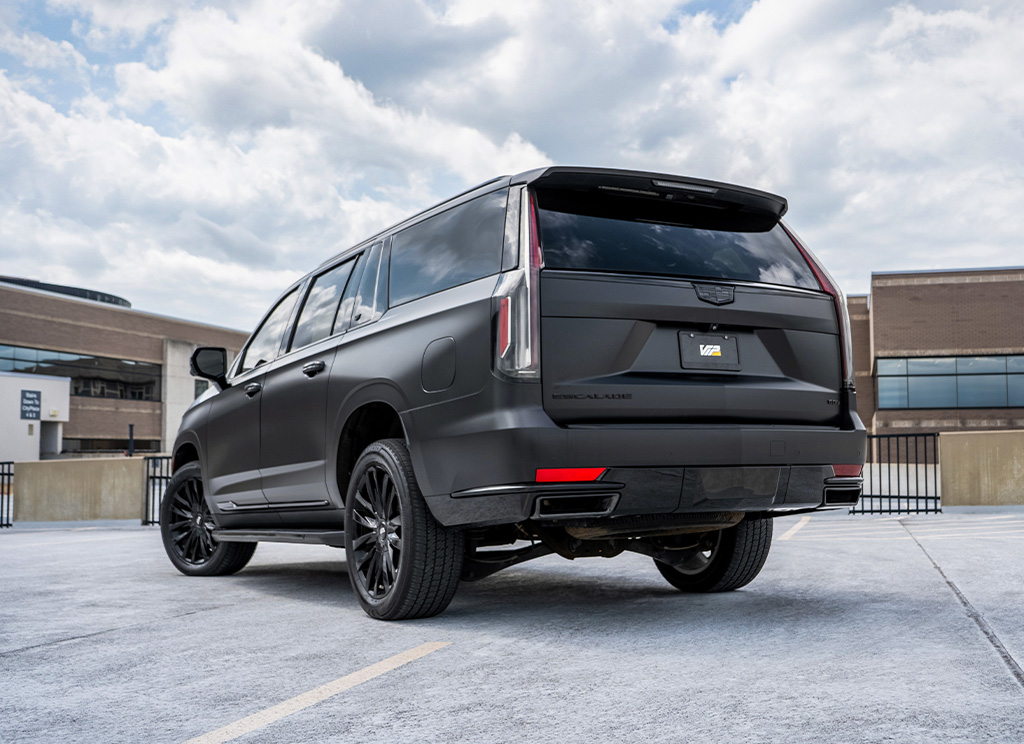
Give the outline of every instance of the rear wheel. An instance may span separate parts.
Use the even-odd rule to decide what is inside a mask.
[[[249,562],[256,548],[256,543],[219,543],[213,539],[212,534],[215,524],[205,498],[199,462],[192,462],[181,467],[172,476],[161,503],[160,516],[161,534],[165,550],[173,565],[183,574],[194,576],[226,575],[236,573]]]
[[[655,564],[663,576],[675,587],[686,592],[719,592],[733,590],[746,585],[756,577],[764,565],[770,549],[773,529],[771,518],[741,522],[733,527],[714,533],[713,537],[681,562],[671,565],[655,560]]]
[[[428,510],[417,485],[406,445],[400,439],[386,439],[372,444],[362,453],[353,470],[346,499],[345,542],[348,573],[357,597],[366,614],[378,619],[395,620],[434,616],[443,611],[453,598],[460,578],[463,555],[463,534],[458,530],[445,528],[435,520]]]

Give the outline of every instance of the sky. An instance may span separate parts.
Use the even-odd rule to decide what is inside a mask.
[[[872,272],[1024,265],[1024,2],[1004,1],[756,0],[231,0],[214,4],[182,0],[0,0],[0,274],[84,287],[121,295],[140,310],[250,331],[285,286],[327,258],[410,214],[494,176],[551,164],[632,168],[726,181],[775,192],[789,199],[788,223],[812,247],[848,294],[867,293]]]

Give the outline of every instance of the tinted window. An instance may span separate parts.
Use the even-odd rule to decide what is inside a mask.
[[[910,408],[955,408],[957,404],[956,376],[921,376],[921,377],[907,377]]]
[[[879,376],[888,375],[905,375],[907,372],[907,359],[877,359],[877,373]]]
[[[367,251],[356,257],[354,268],[341,302],[337,315],[334,328],[335,332],[341,332],[348,328],[352,315],[358,290],[361,285],[361,280],[367,261]]]
[[[0,371],[19,371],[42,375],[53,375],[71,378],[71,395],[78,396],[157,401],[161,400],[161,365],[138,361],[101,357],[85,354],[72,354],[50,350],[4,345],[0,347]]]
[[[348,261],[316,277],[307,296],[300,315],[291,347],[295,349],[314,343],[332,334],[339,303],[352,270],[355,261]]]
[[[1001,356],[991,356],[989,357],[962,357],[956,358],[956,370],[958,374],[1001,374],[1006,372],[1006,358]]]
[[[1024,407],[1024,375],[1008,375],[1007,380],[1008,405],[1014,407]]]
[[[879,378],[877,387],[878,395],[878,404],[879,408],[906,408],[908,404],[907,389],[907,381],[905,377],[894,377],[892,378]]]
[[[957,394],[959,407],[1007,407],[1007,377],[1003,375],[967,375],[957,378]]]
[[[375,301],[380,267],[380,258],[383,244],[379,242],[374,244],[368,254],[366,266],[360,279],[356,296],[351,325],[355,326],[368,322],[374,318]]]
[[[545,266],[549,268],[667,275],[673,276],[762,282],[818,290],[820,286],[797,248],[780,225],[754,225],[761,230],[732,228],[723,214],[705,214],[679,208],[670,213],[661,205],[649,205],[640,199],[635,205],[627,200],[610,201],[593,198],[588,204],[582,197],[540,193],[538,218]]]
[[[239,371],[243,372],[265,363],[272,361],[277,357],[280,350],[282,340],[298,296],[298,287],[287,294],[274,308],[266,318],[250,343],[244,355]]]
[[[907,360],[907,373],[910,375],[948,375],[955,374],[956,370],[956,359],[951,357],[945,358],[912,358]]]
[[[395,235],[393,239],[390,267],[390,306],[394,306],[496,273],[500,270],[503,241],[507,191],[501,190],[478,198],[429,218]]]

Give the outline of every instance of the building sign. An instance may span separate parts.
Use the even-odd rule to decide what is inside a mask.
[[[41,391],[21,390],[21,419],[34,420],[40,420],[41,406]]]

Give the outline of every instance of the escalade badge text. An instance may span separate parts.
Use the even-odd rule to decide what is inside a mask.
[[[552,399],[561,400],[627,400],[632,399],[632,394],[628,393],[557,393],[552,395]]]

